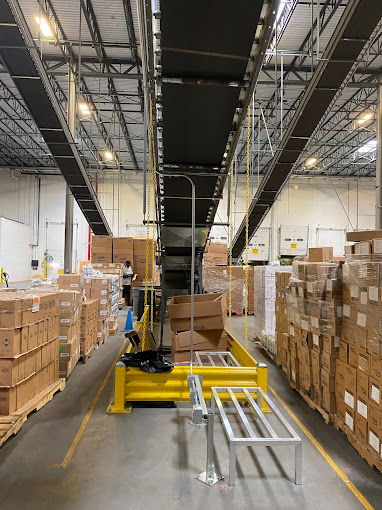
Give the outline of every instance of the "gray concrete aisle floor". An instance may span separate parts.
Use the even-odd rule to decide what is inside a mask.
[[[291,448],[243,448],[238,450],[237,479],[235,487],[227,487],[227,479],[211,488],[195,480],[195,475],[205,469],[206,443],[206,430],[195,428],[189,424],[190,410],[188,403],[179,404],[176,409],[134,409],[131,415],[106,415],[105,411],[113,396],[113,375],[109,378],[70,462],[66,468],[58,467],[62,462],[99,388],[123,343],[123,333],[118,334],[107,341],[92,357],[86,365],[79,365],[69,379],[65,391],[59,394],[47,405],[29,418],[19,433],[5,444],[0,454],[0,510],[7,510],[96,510],[125,508],[129,510],[222,509],[319,509],[358,510],[364,507],[286,412],[276,400],[271,396],[288,420],[303,439],[303,486],[294,486],[294,456]],[[256,359],[268,363],[270,384],[364,496],[375,509],[382,509],[382,475],[370,469],[348,442],[344,435],[324,423],[319,414],[309,408],[297,393],[290,389],[283,372],[269,362],[250,340],[250,350]],[[220,421],[215,424],[215,449],[217,470],[228,478],[228,445]],[[243,317],[234,317],[233,331],[238,340],[243,340]],[[127,311],[121,311],[120,326],[124,324]]]

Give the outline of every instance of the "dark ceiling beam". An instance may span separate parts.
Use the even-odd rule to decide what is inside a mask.
[[[127,66],[140,66],[141,64],[140,59],[135,60],[131,58],[120,57],[116,58],[112,57],[108,57],[109,64],[116,66],[116,65]],[[83,56],[79,59],[78,55],[73,57],[73,62],[78,63],[80,59],[81,63],[91,64],[99,64],[99,60],[97,56]],[[49,63],[57,63],[66,64],[66,60],[59,55],[55,56],[49,55],[43,55],[42,61]]]
[[[112,72],[112,67],[108,62],[108,58],[104,48],[100,31],[92,3],[90,0],[80,0],[82,11],[84,14],[87,25],[89,31],[100,62],[105,62],[105,67],[109,73]],[[113,79],[109,77],[108,84],[109,91],[113,97],[113,103],[115,107],[120,126],[129,150],[131,160],[136,171],[139,171],[139,167],[131,140],[127,124],[118,95]]]

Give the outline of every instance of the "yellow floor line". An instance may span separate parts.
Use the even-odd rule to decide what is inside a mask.
[[[98,401],[109,378],[114,369],[115,366],[126,346],[128,339],[125,339],[124,343],[120,349],[99,388],[90,406],[88,411],[85,416],[77,433],[62,463],[51,467],[67,468],[70,462],[81,439],[87,425]]]
[[[315,447],[350,490],[362,505],[368,510],[375,510],[374,508],[367,500],[362,494],[348,478],[345,474],[333,460],[323,447],[308,430],[299,419],[291,410],[283,400],[272,387],[268,384],[268,388],[292,418],[298,426],[308,438]]]

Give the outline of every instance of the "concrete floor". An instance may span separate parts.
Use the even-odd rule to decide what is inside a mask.
[[[295,486],[293,482],[294,458],[292,448],[260,448],[256,451],[245,447],[238,451],[236,487],[228,487],[228,446],[221,424],[217,421],[215,428],[215,449],[217,470],[227,477],[223,482],[211,488],[195,480],[195,475],[205,469],[206,429],[197,429],[190,425],[190,408],[185,402],[174,409],[134,409],[132,415],[106,415],[105,411],[113,396],[113,376],[108,380],[71,461],[66,469],[53,467],[62,462],[98,389],[123,342],[123,333],[119,334],[107,341],[92,357],[86,365],[79,365],[69,379],[65,391],[57,395],[52,402],[30,417],[19,433],[5,444],[0,454],[0,510],[97,510],[125,508],[129,510],[179,509],[186,510],[206,508],[217,509],[282,509],[286,510],[343,509],[350,510],[364,508],[280,405],[276,403],[303,440],[303,486]],[[251,352],[257,360],[268,363],[270,383],[273,387],[375,509],[382,509],[382,475],[370,469],[341,433],[326,425],[318,413],[309,409],[303,400],[289,387],[282,371],[264,358],[261,352],[250,342]],[[233,317],[234,333],[239,340],[243,335],[243,317]],[[120,321],[124,325],[126,312],[122,310]]]

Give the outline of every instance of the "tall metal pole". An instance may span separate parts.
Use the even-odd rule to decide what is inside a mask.
[[[73,269],[72,263],[73,241],[73,229],[74,207],[74,199],[69,186],[66,186],[66,197],[65,220],[65,234],[64,257],[64,273],[71,273]],[[75,73],[74,63],[73,66],[69,71],[68,116],[68,125],[74,142],[75,136],[76,114],[76,100]]]
[[[376,170],[376,206],[375,225],[376,229],[382,229],[382,74],[379,78],[378,96],[377,109],[376,116],[377,114],[376,122],[377,120],[377,147]]]

